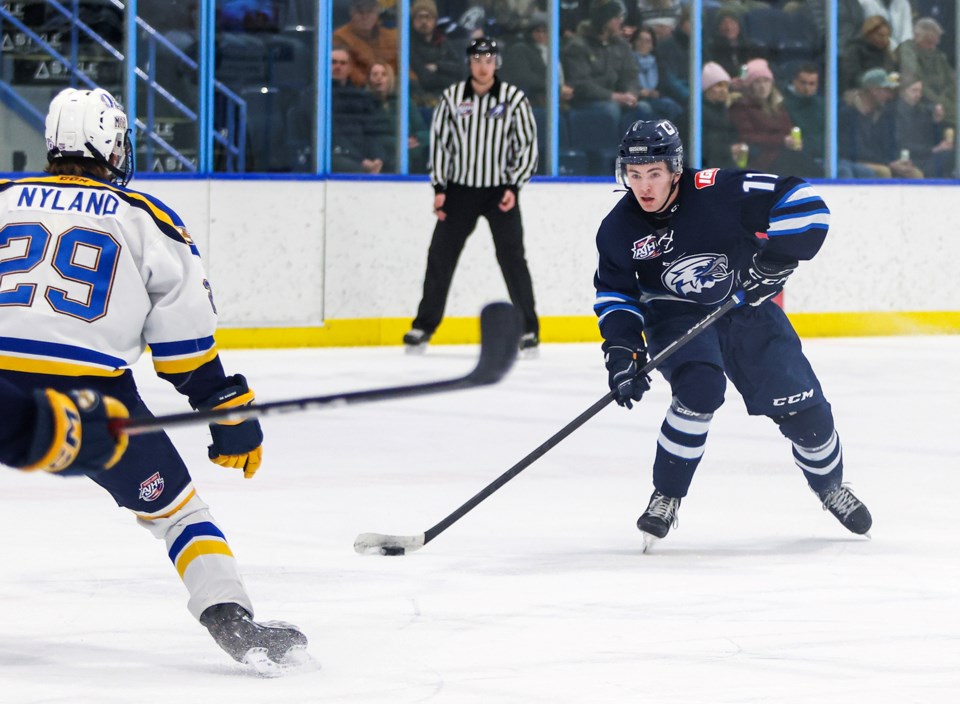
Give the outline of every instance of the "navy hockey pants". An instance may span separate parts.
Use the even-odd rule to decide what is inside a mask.
[[[731,311],[672,355],[659,370],[670,383],[676,370],[689,362],[699,362],[711,365],[723,371],[743,398],[749,414],[775,417],[809,408],[825,401],[820,384],[811,366],[803,353],[800,340],[783,311],[770,301],[758,307],[746,306]],[[683,303],[665,301],[649,303],[645,311],[645,336],[652,357],[706,315],[707,309]],[[720,400],[696,398],[696,389],[687,391],[695,397],[679,399],[693,410],[712,412],[718,408],[722,399],[722,386]]]
[[[182,459],[166,433],[159,432],[131,436],[128,448],[119,462],[112,469],[90,474],[90,478],[109,492],[118,504],[139,514],[152,514],[161,512],[175,500],[191,482],[191,477]],[[91,376],[73,377],[5,371],[0,371],[4,378],[25,391],[48,387],[63,391],[79,388],[89,388],[116,398],[125,404],[132,416],[152,415],[139,396],[131,371],[127,370],[120,377],[101,377]]]

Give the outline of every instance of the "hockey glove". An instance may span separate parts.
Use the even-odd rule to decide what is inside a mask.
[[[798,265],[798,261],[794,259],[785,260],[769,259],[760,251],[753,256],[750,266],[740,276],[740,284],[745,296],[745,302],[752,306],[757,306],[776,295],[782,290],[788,278],[795,270]]]
[[[210,424],[212,443],[208,448],[208,456],[213,463],[225,467],[243,469],[245,478],[252,478],[261,464],[263,436],[259,421],[253,420],[215,422]],[[197,405],[197,409],[211,409],[216,410],[242,407],[251,404],[255,398],[253,391],[248,386],[244,376],[237,374],[227,379],[229,385],[205,401]]]
[[[119,461],[128,446],[129,438],[125,433],[114,434],[109,428],[108,420],[130,417],[127,408],[119,401],[91,390],[74,390],[65,394],[51,389],[44,389],[33,392],[37,408],[36,421],[25,465],[20,468],[26,471],[47,471],[63,476],[85,474],[111,468]]]
[[[631,410],[633,401],[640,401],[644,393],[650,388],[648,375],[638,376],[639,368],[645,364],[647,359],[646,351],[642,349],[635,351],[621,346],[611,346],[607,351],[605,361],[609,376],[609,385],[617,403]]]

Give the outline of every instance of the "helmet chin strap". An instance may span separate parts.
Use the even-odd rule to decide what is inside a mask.
[[[657,215],[662,213],[668,208],[671,203],[671,199],[674,193],[678,187],[679,182],[679,178],[672,181],[670,189],[664,201],[664,204],[657,210],[651,214]]]

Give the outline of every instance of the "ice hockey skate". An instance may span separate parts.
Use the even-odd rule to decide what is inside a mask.
[[[835,488],[818,494],[824,509],[829,511],[843,526],[853,533],[869,537],[869,531],[872,525],[872,516],[867,508],[852,492],[847,485],[841,484]]]
[[[521,336],[519,343],[519,357],[523,359],[534,359],[539,357],[539,338],[537,333],[530,332]]]
[[[669,497],[656,490],[652,494],[647,508],[637,521],[637,527],[643,534],[644,544],[643,553],[649,552],[657,541],[665,537],[672,527],[676,527],[678,523],[677,513],[681,502],[680,498]]]
[[[207,608],[200,617],[200,623],[206,627],[216,642],[235,660],[249,666],[258,674],[265,677],[275,677],[298,671],[314,670],[320,666],[306,652],[307,642],[306,636],[290,624],[278,621],[260,622],[254,621],[248,611],[236,603],[222,603]]]
[[[413,328],[403,336],[403,343],[407,354],[422,354],[426,349],[432,336],[421,329]]]

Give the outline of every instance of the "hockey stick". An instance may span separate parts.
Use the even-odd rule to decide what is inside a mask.
[[[368,533],[359,534],[354,543],[355,551],[362,554],[400,555],[418,550],[435,538],[585,423],[615,399],[612,390],[572,421],[484,488],[472,498],[434,526],[419,535],[403,536]],[[668,345],[639,370],[638,376],[648,374],[656,369],[670,356],[713,324],[730,310],[742,304],[744,300],[742,291],[738,291],[727,301],[699,321],[686,332]]]
[[[440,381],[270,402],[237,408],[180,413],[154,417],[141,417],[111,421],[111,428],[132,435],[159,431],[166,428],[209,423],[213,421],[239,421],[292,412],[375,401],[392,400],[442,392],[461,390],[495,383],[502,379],[512,366],[518,354],[520,332],[519,319],[511,303],[500,302],[486,305],[480,314],[481,340],[480,354],[475,368],[465,376]]]

